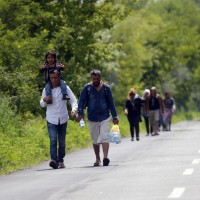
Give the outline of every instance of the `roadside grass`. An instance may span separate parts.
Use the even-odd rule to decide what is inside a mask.
[[[41,117],[31,117],[24,123],[19,123],[17,128],[14,126],[9,126],[6,131],[6,134],[1,132],[0,133],[1,138],[0,143],[0,175],[7,174],[15,171],[33,166],[42,162],[49,159],[49,137],[47,131],[46,124],[46,120]],[[88,124],[86,120],[86,126],[82,129],[78,124],[78,123],[70,119],[67,127],[66,148],[66,153],[67,153],[93,145],[92,144],[90,137]],[[175,113],[172,122],[173,124],[181,121],[192,120],[200,120],[200,112],[191,112],[189,113]],[[119,114],[120,124],[119,122],[121,136],[124,137],[130,136],[129,126],[127,118],[123,113]],[[140,130],[141,134],[146,134],[145,131],[144,119],[140,124]]]

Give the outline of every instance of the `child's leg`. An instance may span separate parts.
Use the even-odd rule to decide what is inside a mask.
[[[50,80],[49,82],[47,82],[45,86],[46,96],[52,96],[52,90],[51,92],[52,88]]]
[[[66,82],[64,80],[60,79],[60,85],[61,91],[63,95],[63,100],[67,100],[68,96],[67,98],[67,89]]]
[[[46,96],[50,96],[51,98],[51,100],[48,101],[47,104],[51,104],[52,103],[52,88],[50,80],[48,83],[47,81],[47,84],[45,86]]]

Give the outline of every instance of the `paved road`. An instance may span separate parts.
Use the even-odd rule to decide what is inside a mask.
[[[108,167],[92,167],[94,161],[93,150],[89,148],[69,154],[65,157],[66,169],[53,170],[48,167],[48,161],[29,169],[22,170],[7,176],[0,176],[0,200],[94,200],[161,200],[170,199],[193,200],[200,200],[200,122],[184,122],[174,125],[172,132],[161,132],[159,136],[151,136],[147,137],[142,135],[140,141],[131,142],[129,138],[123,139],[121,144],[112,144],[110,148],[110,158],[111,162]]]

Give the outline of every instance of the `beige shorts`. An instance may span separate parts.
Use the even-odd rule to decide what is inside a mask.
[[[93,142],[93,144],[97,144],[106,143],[110,142],[108,140],[108,135],[110,131],[110,116],[109,118],[101,122],[95,122],[89,121],[90,132],[91,138]]]

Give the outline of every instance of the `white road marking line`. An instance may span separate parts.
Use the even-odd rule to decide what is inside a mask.
[[[194,169],[190,168],[191,169],[185,169],[185,172],[184,170],[183,175],[191,175],[193,173]]]
[[[200,163],[200,159],[194,159],[192,163],[193,164],[199,164]]]
[[[170,195],[169,194],[168,198],[180,198],[185,190],[185,188],[174,188],[174,189]]]

